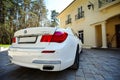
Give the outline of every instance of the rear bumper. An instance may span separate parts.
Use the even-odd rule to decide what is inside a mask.
[[[55,64],[51,63],[53,64],[49,63],[51,61],[44,61],[46,60],[42,61],[42,64],[40,60],[40,63],[38,60],[37,63],[33,61],[32,63],[29,63],[17,61],[11,59],[11,62],[17,65],[19,65],[25,67],[32,68],[39,69],[43,71],[61,71],[60,66],[61,68],[61,64],[56,63],[58,64]],[[52,62],[54,62],[53,60]],[[55,60],[55,62],[56,62],[56,61]]]
[[[10,54],[8,54],[11,61],[13,63],[20,66],[31,68],[39,69],[43,71],[60,71],[65,69],[69,67],[73,64],[73,61],[66,59],[67,60],[63,60],[63,56],[61,56],[59,55],[66,52],[60,52],[62,51],[54,50],[57,52],[48,54],[41,53],[42,50],[38,49],[40,50],[23,49],[22,50],[18,49],[12,49],[14,48],[8,50],[8,52]]]

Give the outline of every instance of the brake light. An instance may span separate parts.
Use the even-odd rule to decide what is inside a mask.
[[[68,35],[66,32],[63,32],[57,31],[52,35],[43,35],[40,41],[41,42],[54,42],[61,43],[66,40],[66,39]]]
[[[67,33],[63,32],[55,32],[51,40],[51,42],[56,42],[61,43],[61,42],[65,41],[68,35]]]
[[[12,39],[12,43],[16,43],[16,37],[13,37]]]
[[[52,35],[43,35],[40,42],[50,42],[52,38]]]

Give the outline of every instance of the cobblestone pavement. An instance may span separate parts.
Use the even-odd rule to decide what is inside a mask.
[[[7,51],[3,52],[0,52],[0,80],[120,80],[120,50],[106,50],[88,49],[84,49],[82,54],[80,56],[80,66],[78,70],[75,70],[67,69],[63,71],[57,72],[44,72],[37,69],[33,69],[21,67],[13,64],[9,64],[8,56],[7,55]]]

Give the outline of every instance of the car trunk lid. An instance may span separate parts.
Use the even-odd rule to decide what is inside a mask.
[[[16,42],[12,44],[13,47],[17,47],[21,48],[19,47],[24,48],[44,48],[49,45],[49,42],[40,42],[42,36],[48,34],[52,35],[53,33],[54,35],[54,31],[55,32],[57,28],[45,27],[37,27],[35,28],[28,28],[17,31],[14,36],[16,38]]]

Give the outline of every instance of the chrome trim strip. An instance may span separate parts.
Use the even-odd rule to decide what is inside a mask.
[[[61,61],[49,61],[39,60],[35,60],[31,63],[42,64],[61,64]]]

